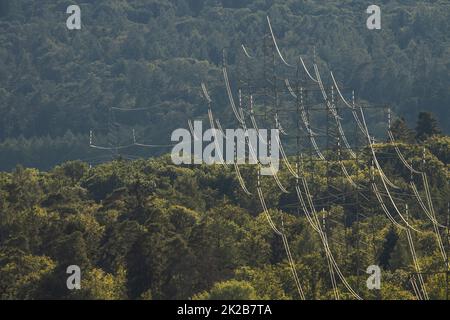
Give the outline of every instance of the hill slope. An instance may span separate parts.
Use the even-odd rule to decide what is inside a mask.
[[[147,299],[230,298],[253,299],[299,299],[286,256],[282,239],[270,228],[256,194],[256,167],[242,166],[242,176],[253,195],[247,196],[242,192],[232,167],[215,166],[181,167],[172,165],[168,158],[130,162],[117,161],[92,168],[81,162],[67,163],[48,172],[19,168],[12,173],[0,173],[0,299]],[[328,209],[318,214],[325,219],[327,236],[332,253],[348,283],[365,299],[414,299],[409,279],[414,271],[405,231],[394,227],[382,210],[374,194],[370,191],[369,168],[346,165],[355,182],[367,187],[356,192],[342,174],[328,172],[331,182],[340,193],[331,198],[326,186],[326,167],[316,164],[314,176],[309,166],[304,169],[317,210]],[[319,236],[310,225],[299,205],[294,189],[295,181],[284,169],[279,178],[291,193],[282,194],[270,177],[262,178],[262,189],[274,223],[285,232],[302,286],[308,299],[334,299],[325,253]],[[424,278],[430,299],[445,299],[445,276],[437,273],[445,269],[431,223],[408,189],[410,172],[391,156],[379,157],[386,174],[401,188],[392,192],[403,213],[404,204],[409,204],[409,221],[422,232],[412,234],[421,270],[428,273]],[[448,164],[450,138],[427,141],[426,166],[422,169],[427,172],[438,220],[445,224],[449,197]],[[368,276],[363,272],[370,264],[382,267],[382,291],[368,291],[365,285]],[[82,270],[82,291],[69,291],[66,287],[66,267],[77,264]],[[417,166],[421,163],[422,147],[404,145],[402,149],[410,162]],[[352,298],[339,279],[338,286],[342,299]],[[393,153],[392,147],[380,146],[380,154]],[[387,205],[397,220],[401,222],[385,196]],[[423,189],[419,178],[416,183],[422,195]],[[448,238],[443,237],[444,245],[448,249]],[[361,154],[360,160],[368,156]]]
[[[258,39],[267,32],[266,15],[270,15],[281,48],[289,61],[294,61],[300,53],[310,62],[315,45],[320,65],[332,68],[346,86],[355,88],[359,97],[370,102],[391,104],[397,113],[412,122],[419,110],[433,111],[438,117],[445,131],[449,132],[450,104],[450,13],[448,1],[386,1],[382,5],[382,31],[369,31],[366,27],[366,7],[372,3],[363,1],[249,0],[119,0],[79,1],[82,12],[82,31],[68,31],[65,25],[68,0],[45,0],[31,3],[25,0],[0,0],[0,154],[0,169],[11,169],[16,163],[47,168],[64,160],[92,158],[101,155],[88,150],[88,131],[94,128],[101,142],[116,140],[123,142],[131,140],[131,128],[135,128],[143,142],[166,143],[173,128],[186,127],[187,118],[205,117],[204,104],[199,96],[199,83],[205,81],[210,84],[220,117],[227,123],[231,122],[224,89],[220,80],[221,50],[225,47],[237,47],[244,42],[252,50],[261,45]],[[111,120],[110,107],[131,108],[152,108],[147,112],[120,114]],[[112,131],[108,124],[121,123]]]

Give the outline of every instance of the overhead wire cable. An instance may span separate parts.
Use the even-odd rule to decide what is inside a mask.
[[[269,16],[267,16],[267,20],[270,32],[274,45],[279,56],[282,61],[286,66],[294,68],[294,66],[288,63],[283,56],[281,52],[277,43],[277,41],[274,34],[270,20]]]
[[[361,107],[360,109],[362,118],[365,129],[366,127],[368,141],[373,157],[374,162],[376,166],[377,172],[379,173],[382,183],[387,194],[395,210],[403,222],[409,227],[413,230],[419,233],[421,233],[422,232],[418,230],[409,224],[409,223],[401,213],[392,197],[383,174],[382,175],[382,171],[381,166],[380,166],[376,157],[375,151],[373,147],[368,129],[362,109]]]

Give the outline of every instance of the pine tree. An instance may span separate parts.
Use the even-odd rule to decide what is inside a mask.
[[[437,135],[440,135],[442,132],[438,125],[437,121],[431,113],[427,112],[421,112],[419,115],[416,130],[416,136],[417,140],[422,141],[424,141],[430,137]]]
[[[404,118],[398,118],[392,125],[391,130],[395,140],[400,141],[407,143],[411,143],[414,142],[414,134],[412,130],[408,127]]]

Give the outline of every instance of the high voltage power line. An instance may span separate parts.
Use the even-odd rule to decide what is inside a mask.
[[[349,292],[357,299],[361,299],[346,280],[332,254],[326,231],[326,218],[324,214],[322,225],[318,220],[317,211],[305,177],[305,173],[298,169],[303,161],[303,153],[300,157],[300,122],[302,122],[311,145],[309,156],[314,183],[314,163],[318,160],[326,163],[328,193],[337,188],[331,185],[330,176],[332,163],[338,162],[343,175],[358,195],[365,191],[373,191],[387,217],[397,228],[406,230],[410,250],[419,281],[414,288],[420,289],[419,297],[424,300],[429,298],[423,278],[419,275],[421,271],[411,234],[411,230],[421,233],[405,215],[410,215],[401,212],[394,196],[395,190],[402,190],[385,173],[378,159],[374,137],[370,135],[366,120],[365,110],[370,110],[370,106],[357,106],[353,90],[351,103],[347,101],[332,72],[330,74],[333,84],[327,93],[316,62],[313,63],[315,78],[308,69],[304,60],[300,58],[297,67],[287,62],[280,49],[268,17],[269,34],[263,38],[264,44],[263,80],[251,85],[250,70],[245,71],[245,80],[239,79],[238,89],[240,98],[243,91],[247,90],[250,110],[246,113],[238,109],[234,102],[228,74],[225,64],[223,68],[226,87],[232,109],[239,124],[245,123],[244,114],[249,114],[253,127],[258,130],[254,112],[254,91],[262,91],[261,96],[266,104],[267,98],[272,100],[272,110],[275,114],[275,128],[280,129],[282,135],[287,135],[286,126],[281,127],[280,114],[291,111],[279,107],[279,95],[285,92],[277,87],[277,82],[280,78],[275,71],[275,59],[277,55],[285,67],[297,69],[297,90],[293,88],[288,78],[284,79],[284,85],[290,95],[296,100],[297,108],[296,122],[297,126],[297,172],[295,172],[287,156],[281,141],[276,141],[279,145],[285,167],[297,180],[296,192],[302,209],[314,230],[319,233],[324,247],[329,267],[329,271],[335,298],[340,299],[336,281],[335,272]],[[371,182],[365,186],[353,180],[345,165],[350,161],[358,165],[360,161],[345,132],[336,99],[336,93],[346,107],[350,109],[356,125],[356,130],[362,132],[363,148],[370,151],[371,160],[367,167],[371,167]],[[323,109],[326,113],[326,130],[312,127],[311,111],[305,103],[306,97],[314,91],[311,85],[298,79],[300,69],[304,72],[306,79],[319,87],[325,105]],[[427,205],[423,201],[413,181],[410,182],[412,190],[421,207],[432,223],[443,260],[448,260],[438,228],[448,228],[437,222],[426,176],[423,172],[414,172],[422,175]],[[320,136],[316,132],[325,132],[326,150],[337,149],[338,159],[331,159],[321,150],[316,138]],[[410,168],[397,146],[390,130],[390,115],[388,133],[396,151],[396,155],[406,167]],[[253,61],[257,59],[256,55],[250,53],[244,43],[241,47],[245,58]],[[282,193],[289,192],[279,179],[274,173],[275,182]],[[262,191],[257,189],[265,214],[268,210]],[[393,215],[384,201],[385,196],[394,210]],[[366,216],[357,212],[356,217],[356,227],[359,231],[359,216]],[[378,188],[376,180],[377,175],[382,185],[382,193]],[[269,222],[276,233],[281,234],[270,219]],[[357,241],[357,259],[359,261],[359,235]],[[363,208],[362,204],[357,196],[357,208]],[[298,179],[302,179],[303,192],[299,186]],[[357,260],[357,268],[358,277],[361,268]],[[359,142],[355,131],[353,142]],[[349,155],[351,159],[343,159],[345,154]],[[241,177],[239,178],[241,186],[245,186]],[[272,40],[272,46],[268,45],[268,40]],[[267,111],[263,116],[267,120]],[[327,201],[329,209],[332,203]],[[289,260],[292,254],[287,252]],[[258,84],[264,83],[261,89]],[[272,73],[268,72],[272,66]],[[382,109],[389,109],[386,105]],[[248,192],[246,186],[244,191]],[[321,109],[316,107],[316,111]]]
[[[241,44],[237,54],[237,89],[234,94],[227,61],[227,50],[223,50],[222,72],[225,90],[231,110],[239,127],[246,132],[251,125],[256,131],[258,136],[270,149],[272,142],[278,144],[285,169],[295,181],[295,187],[286,186],[272,167],[272,179],[283,194],[293,194],[297,199],[297,203],[286,207],[293,206],[304,213],[306,220],[319,237],[323,247],[334,298],[341,299],[339,283],[356,299],[363,299],[360,293],[361,245],[371,246],[361,238],[361,218],[370,219],[372,223],[372,245],[375,249],[375,235],[374,216],[361,211],[367,209],[364,205],[373,193],[382,211],[395,227],[406,232],[408,245],[416,272],[410,279],[411,287],[418,299],[430,299],[427,290],[411,232],[423,233],[409,215],[408,200],[416,201],[432,224],[440,254],[445,264],[448,290],[449,259],[441,234],[441,229],[447,230],[447,247],[449,242],[449,218],[446,226],[438,221],[426,173],[413,167],[402,153],[391,130],[391,112],[389,106],[372,106],[357,103],[355,92],[351,90],[351,100],[345,97],[346,88],[339,86],[334,74],[330,71],[331,86],[325,87],[314,52],[313,73],[301,56],[295,64],[288,62],[279,45],[269,17],[267,17],[268,33],[262,38],[262,65],[256,50],[250,51],[247,44]],[[258,171],[256,191],[249,189],[239,167],[236,148],[233,164],[237,179],[244,193],[250,197],[257,197],[270,227],[282,240],[297,291],[301,299],[308,298],[298,273],[283,222],[278,227],[270,213],[262,188],[262,176]],[[332,250],[333,239],[329,237],[330,222],[343,229],[345,243],[335,242],[348,248],[347,226],[351,217],[347,216],[346,206],[351,206],[356,212],[352,224],[356,231],[356,285],[348,281]],[[387,115],[387,135],[395,153],[379,151],[375,138],[370,133],[366,120],[366,113],[381,111]],[[410,191],[406,192],[389,178],[379,161],[379,155],[387,156],[391,159],[397,159],[412,173],[409,183]],[[90,146],[96,149],[108,151],[115,157],[121,156],[121,151],[135,147],[148,148],[163,148],[173,146],[139,143],[134,130],[130,144],[119,145],[117,136],[110,134],[107,146],[96,145],[94,131],[90,132]],[[202,83],[200,88],[207,105],[207,116],[217,144],[217,132],[227,139],[220,121],[213,112],[213,100],[206,85]],[[325,184],[326,196],[314,198],[310,189],[317,184],[317,163],[324,163],[326,174]],[[278,129],[282,137],[273,142],[269,137],[265,142],[260,133],[259,119]],[[108,128],[118,133],[115,112],[140,112],[151,108],[128,109],[116,107],[109,109]],[[295,164],[289,159],[288,152],[283,143],[284,139],[294,139],[296,147]],[[337,200],[344,210],[343,222],[328,214]],[[355,129],[349,135],[343,124],[345,111],[350,112]],[[357,173],[369,167],[369,181],[365,182],[352,177],[352,171]],[[248,154],[257,159],[257,152],[245,135]],[[424,197],[420,193],[413,178],[414,174],[421,177]],[[188,126],[194,140],[202,140],[195,133],[192,120],[188,118]],[[341,189],[342,181],[347,181],[348,192]],[[224,165],[223,156],[217,146],[216,153]],[[347,200],[348,194],[354,194],[353,203]],[[339,185],[335,184],[336,177],[342,178]],[[401,210],[400,202],[405,205],[405,211]],[[367,152],[365,159],[359,155]],[[294,128],[289,127],[294,121]],[[295,130],[295,136],[290,130]]]

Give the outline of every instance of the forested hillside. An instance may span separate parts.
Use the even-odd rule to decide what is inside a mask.
[[[266,14],[270,16],[282,50],[288,60],[293,61],[301,54],[310,64],[315,46],[319,64],[333,69],[345,85],[355,89],[359,98],[374,103],[386,103],[392,105],[396,113],[411,123],[419,111],[426,110],[435,113],[445,132],[449,132],[450,104],[450,13],[448,0],[426,1],[380,1],[382,12],[382,29],[373,31],[366,29],[367,7],[373,2],[350,0],[108,0],[77,1],[55,0],[0,0],[0,169],[11,170],[18,164],[46,169],[67,160],[94,159],[98,162],[104,154],[89,149],[89,131],[94,129],[99,141],[130,142],[133,127],[140,140],[149,143],[167,143],[173,128],[186,127],[187,118],[205,117],[205,106],[199,94],[201,80],[209,83],[216,105],[217,116],[234,128],[226,101],[226,93],[220,78],[223,47],[239,49],[241,42],[258,55],[261,37],[267,32]],[[75,1],[82,9],[82,30],[71,31],[66,28],[66,8]],[[143,112],[111,115],[111,108],[139,109],[151,108]],[[168,150],[132,151],[141,155],[164,153]],[[235,74],[233,54],[229,55],[230,73]]]
[[[450,245],[450,184],[450,4],[448,0],[380,0],[382,30],[370,30],[366,27],[368,0],[0,0],[0,299],[349,299],[448,299],[448,257]],[[282,145],[279,175],[260,176],[257,165],[237,165],[238,150],[233,165],[174,165],[170,155],[171,132],[195,120],[227,128],[245,128],[249,117],[260,138],[255,116],[261,129],[280,128]],[[68,5],[81,7],[81,30],[69,30],[66,25]],[[81,288],[72,291],[67,285],[67,266],[81,267]],[[381,290],[369,290],[367,267],[381,267]],[[229,75],[229,89],[223,82]],[[301,56],[306,66],[300,68]]]
[[[85,162],[68,162],[47,172],[18,167],[11,173],[0,173],[0,299],[265,299],[299,299],[283,245],[283,239],[272,230],[255,195],[247,196],[242,192],[233,168],[220,166],[181,167],[172,165],[169,156],[157,159],[129,162],[120,160],[90,168]],[[314,171],[305,163],[304,170],[316,206],[328,204],[327,210],[318,213],[323,218],[330,248],[347,282],[363,299],[415,299],[412,281],[416,274],[405,230],[394,226],[382,210],[369,186],[371,171],[369,166],[349,166],[349,171],[356,184],[366,187],[357,192],[343,175],[337,175],[323,164],[316,166]],[[296,269],[307,299],[334,299],[326,255],[318,235],[310,225],[293,190],[296,182],[286,169],[280,175],[281,182],[289,188],[290,194],[282,194],[270,176],[262,179],[262,189],[273,221],[287,235]],[[445,267],[431,222],[408,189],[412,173],[395,158],[387,155],[396,153],[390,144],[378,144],[377,148],[384,171],[399,188],[393,193],[398,206],[409,205],[408,220],[419,232],[411,232],[418,263],[424,274],[424,284],[430,299],[446,299]],[[426,152],[418,145],[399,145],[409,162],[427,173],[437,220],[444,225],[448,218],[450,141],[449,137],[432,137],[425,142]],[[370,264],[382,267],[382,291],[367,291],[365,270]],[[68,291],[66,285],[66,269],[70,264],[82,267],[82,290]],[[242,166],[242,175],[251,191],[256,193],[256,166]],[[342,193],[328,202],[327,177]],[[341,299],[353,298],[338,278],[338,288]],[[424,188],[418,176],[412,178],[424,198]],[[358,155],[369,165],[371,156],[367,151]],[[445,248],[449,246],[445,228],[440,230]]]

